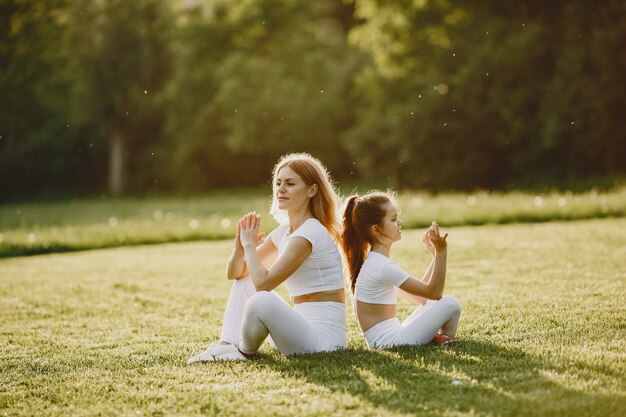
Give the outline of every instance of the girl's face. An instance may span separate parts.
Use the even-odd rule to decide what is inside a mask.
[[[288,166],[281,169],[278,173],[274,186],[275,198],[277,199],[279,209],[288,211],[308,204],[309,199],[315,195],[316,189],[316,185],[307,185],[301,177]]]
[[[378,225],[379,239],[390,239],[392,243],[401,240],[401,222],[398,215],[397,209],[394,203],[390,202],[385,205],[385,209],[386,213],[380,225]]]

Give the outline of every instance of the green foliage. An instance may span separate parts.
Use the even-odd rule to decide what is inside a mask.
[[[120,0],[108,0],[103,2],[82,1],[75,4],[71,12],[73,24],[69,27],[70,37],[74,44],[73,57],[77,63],[79,78],[75,84],[75,109],[77,117],[86,125],[95,128],[100,134],[98,139],[106,143],[108,158],[112,157],[116,149],[110,145],[116,136],[121,140],[120,156],[121,160],[122,188],[133,191],[149,188],[153,182],[156,169],[154,154],[159,142],[164,111],[161,107],[156,95],[170,78],[171,68],[171,56],[169,44],[173,22],[167,3],[157,0],[124,1]]]
[[[295,151],[307,151],[322,157],[335,174],[345,174],[346,150],[335,141],[338,134],[350,127],[351,107],[348,99],[352,75],[359,62],[359,54],[348,49],[345,41],[346,31],[337,15],[345,7],[333,1],[313,2],[273,1],[217,2],[211,7],[209,20],[200,12],[192,13],[181,31],[180,44],[179,68],[166,94],[172,109],[166,132],[171,139],[172,170],[183,174],[185,181],[175,177],[176,186],[197,190],[218,185],[255,185],[265,181],[273,163],[282,154]],[[247,175],[240,175],[243,168]]]
[[[88,145],[90,135],[75,126],[73,115],[68,111],[70,104],[68,92],[71,88],[74,75],[71,70],[70,47],[66,34],[68,2],[62,0],[44,1],[16,1],[2,0],[0,4],[0,112],[0,200],[12,195],[27,196],[37,193],[84,191],[87,185],[97,184],[98,179],[88,176],[94,171],[90,168],[99,164]],[[86,176],[77,176],[75,172],[83,172]]]
[[[626,13],[621,0],[610,0],[595,4],[579,1],[529,1],[513,5],[492,0],[463,2],[427,1],[326,0],[313,2],[270,0],[171,2],[159,0],[48,1],[44,2],[0,0],[0,107],[0,193],[3,200],[62,194],[100,195],[119,176],[127,193],[197,191],[226,186],[254,186],[266,184],[271,166],[282,153],[307,150],[324,161],[337,179],[389,182],[396,187],[441,190],[507,189],[538,184],[562,184],[599,178],[623,178],[626,173],[626,156],[621,118],[626,104]]]
[[[181,416],[219,415],[382,416],[414,415],[435,416],[621,416],[626,406],[626,364],[623,346],[626,326],[623,260],[626,256],[626,219],[612,219],[581,222],[450,228],[447,292],[460,300],[463,310],[459,335],[464,342],[449,346],[404,347],[383,351],[367,350],[348,301],[348,350],[286,358],[267,346],[259,359],[241,363],[215,363],[188,367],[184,362],[218,338],[231,282],[224,278],[224,265],[232,246],[230,241],[128,248],[0,260],[0,333],[0,410],[10,416],[104,415]],[[407,232],[391,253],[398,263],[417,276],[428,266],[429,258],[417,232]],[[404,319],[414,307],[404,302],[399,305],[399,316]]]
[[[499,187],[548,179],[558,181],[595,174],[622,173],[626,165],[623,136],[618,129],[603,122],[620,119],[617,109],[625,106],[624,78],[616,74],[626,72],[624,59],[611,64],[615,56],[623,56],[626,34],[623,23],[626,16],[620,2],[610,1],[593,7],[582,2],[532,2],[515,6],[494,2],[451,3],[442,1],[426,2],[381,2],[356,0],[357,14],[366,22],[351,33],[353,43],[373,57],[372,65],[360,72],[358,92],[362,98],[358,111],[358,120],[346,140],[363,167],[363,172],[373,176],[388,175],[400,185],[446,188]]]

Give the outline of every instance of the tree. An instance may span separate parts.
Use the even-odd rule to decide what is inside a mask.
[[[68,110],[71,106],[71,96],[67,94],[71,88],[74,75],[71,69],[67,39],[67,2],[63,0],[53,0],[44,2],[0,0],[0,109],[0,198],[23,197],[43,193],[51,195],[84,188],[83,176],[77,176],[76,172],[90,173],[91,159],[91,150],[82,138],[80,127],[75,124],[72,115]]]
[[[351,88],[353,75],[362,61],[361,54],[347,47],[346,38],[351,22],[350,7],[339,1],[301,2],[277,0],[217,2],[206,12],[192,11],[182,27],[176,49],[180,54],[176,60],[179,65],[167,95],[171,111],[166,134],[171,138],[172,172],[178,173],[178,184],[184,188],[205,189],[212,186],[235,185],[255,185],[266,181],[272,164],[283,153],[294,151],[308,151],[323,159],[332,171],[340,174],[348,170],[345,149],[337,140],[341,132],[349,128],[352,116]]]
[[[157,102],[153,99],[169,78],[170,72],[170,54],[168,39],[172,16],[166,2],[155,0],[139,0],[130,2],[122,0],[103,0],[98,2],[82,2],[73,9],[73,37],[76,47],[76,57],[80,64],[80,77],[77,81],[78,110],[85,122],[95,126],[100,124],[108,140],[108,189],[111,194],[116,195],[124,192],[128,185],[128,163],[139,161],[145,164],[149,158],[142,152],[148,140],[158,138],[162,116],[159,112]]]
[[[496,1],[474,1],[461,4],[444,1],[421,2],[356,0],[357,15],[365,22],[351,33],[352,42],[372,57],[372,63],[358,75],[357,92],[360,104],[356,123],[345,139],[353,154],[372,176],[389,175],[398,185],[444,188],[502,187],[543,181],[562,182],[581,176],[623,174],[626,170],[626,160],[618,110],[626,105],[624,91],[626,31],[624,2],[610,1],[592,6],[586,2],[526,2],[514,5]]]

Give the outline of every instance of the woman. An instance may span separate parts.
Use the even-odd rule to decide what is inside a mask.
[[[286,355],[334,350],[346,347],[345,299],[341,258],[334,241],[339,237],[340,224],[337,218],[337,196],[326,170],[320,161],[307,154],[290,154],[281,158],[273,170],[273,197],[271,213],[280,224],[263,242],[259,234],[260,216],[251,212],[239,220],[234,249],[227,264],[227,278],[234,280],[225,313],[220,340],[200,354],[190,359],[188,363],[222,360],[245,360],[247,356],[254,355],[268,335],[280,352]],[[293,309],[273,290],[284,281],[294,304]]]
[[[461,310],[457,301],[451,296],[442,296],[445,284],[447,249],[447,233],[441,238],[438,226],[435,222],[423,236],[423,241],[434,257],[422,280],[413,278],[389,258],[392,244],[401,239],[401,224],[393,197],[387,193],[375,192],[361,197],[353,196],[348,199],[344,214],[341,242],[347,261],[355,299],[355,310],[359,325],[370,348],[385,348],[398,345],[419,345],[431,342],[444,343],[459,340],[455,338]],[[421,305],[401,324],[397,318],[397,291],[408,299]]]

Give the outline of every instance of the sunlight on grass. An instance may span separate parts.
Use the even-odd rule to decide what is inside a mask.
[[[360,335],[348,302],[349,346],[345,351],[287,358],[267,347],[259,359],[246,362],[185,366],[186,359],[217,339],[230,284],[223,276],[232,241],[198,242],[120,248],[0,260],[0,387],[0,410],[10,416],[51,415],[353,415],[511,416],[574,415],[620,416],[626,405],[626,355],[622,345],[626,337],[626,272],[622,264],[626,256],[626,219],[619,219],[517,225],[445,228],[450,234],[449,268],[446,293],[455,295],[464,307],[459,335],[465,341],[451,346],[400,347],[387,351],[369,351]],[[391,255],[411,273],[419,276],[428,263],[428,255],[419,240],[420,231],[407,231]],[[403,301],[398,310],[403,319],[414,307]]]

